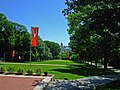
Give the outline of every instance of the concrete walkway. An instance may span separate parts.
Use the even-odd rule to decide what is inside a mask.
[[[50,82],[50,80],[51,82],[54,76],[53,74],[51,77],[46,77],[40,82],[39,83],[33,90],[45,90],[46,87],[47,89],[47,87]]]
[[[111,66],[107,66],[109,70],[111,70],[117,73],[120,73],[120,69],[116,69]],[[104,65],[100,64],[96,65],[102,68],[104,68]],[[95,66],[95,63],[93,63],[91,64]],[[92,63],[88,62],[86,63],[90,64]]]
[[[49,66],[68,66],[66,65],[54,64],[37,64],[31,63],[31,65],[40,66],[38,65]],[[16,65],[30,65],[30,63],[9,63],[5,62],[7,63],[3,62],[5,63],[1,62],[0,64],[5,64],[14,65],[18,64]]]

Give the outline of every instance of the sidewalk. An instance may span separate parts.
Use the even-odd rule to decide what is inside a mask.
[[[54,64],[37,64],[31,63],[31,65],[40,66],[38,65],[47,66],[66,66],[66,65]],[[7,63],[1,62],[1,64],[7,64],[11,65],[11,64],[24,65],[30,65],[30,63],[9,63],[5,62]]]
[[[111,66],[107,66],[108,68],[109,69],[117,73],[120,73],[120,69],[116,69]],[[101,66],[99,67],[104,68],[104,65],[98,64],[98,66]],[[93,63],[91,64],[95,66],[95,63]],[[90,64],[92,63],[88,62],[86,63]]]
[[[6,75],[0,74],[0,90],[44,90],[47,86],[54,76],[55,75],[43,76],[31,76],[17,75]]]

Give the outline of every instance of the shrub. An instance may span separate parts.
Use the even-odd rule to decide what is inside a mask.
[[[48,74],[48,72],[44,72],[44,76],[47,76]]]
[[[1,67],[0,68],[0,72],[1,74],[5,72],[5,68]]]
[[[14,69],[14,68],[9,66],[7,69],[8,73],[13,73]]]
[[[24,69],[20,68],[17,70],[17,74],[23,74],[23,70]]]
[[[42,71],[41,68],[37,68],[35,71],[35,72],[37,75],[41,75]]]
[[[29,69],[25,72],[27,72],[27,75],[32,75],[33,74],[33,70],[31,69]]]

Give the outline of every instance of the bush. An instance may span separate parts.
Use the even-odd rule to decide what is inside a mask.
[[[76,60],[78,59],[78,54],[71,53],[73,54],[70,55],[70,59],[75,61]]]
[[[62,60],[65,60],[66,58],[66,53],[64,51],[62,54],[61,52],[61,56],[60,54]]]
[[[24,69],[20,68],[17,70],[17,74],[22,75],[23,74],[23,70]]]
[[[5,72],[5,69],[2,67],[0,67],[0,72],[1,74]]]
[[[27,75],[32,75],[33,74],[33,70],[31,69],[29,69],[25,72],[27,72]]]
[[[8,73],[13,73],[14,72],[14,68],[9,66],[7,69]]]
[[[35,71],[35,72],[37,75],[41,75],[42,71],[41,68],[37,68]]]
[[[47,76],[48,74],[48,72],[44,72],[44,76]]]

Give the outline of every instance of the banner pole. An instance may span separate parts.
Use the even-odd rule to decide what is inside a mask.
[[[31,66],[31,52],[32,54],[31,50],[32,52],[31,48],[32,50],[32,46],[35,47],[36,47],[38,43],[38,27],[31,27],[31,35],[33,36],[31,36],[30,49],[30,68]]]
[[[31,67],[31,46],[32,40],[30,40],[30,69]],[[32,31],[31,29],[31,33],[32,35]],[[32,27],[31,28],[32,30]],[[31,38],[30,37],[30,39],[31,39]]]
[[[30,69],[31,67],[31,42],[30,44]]]

